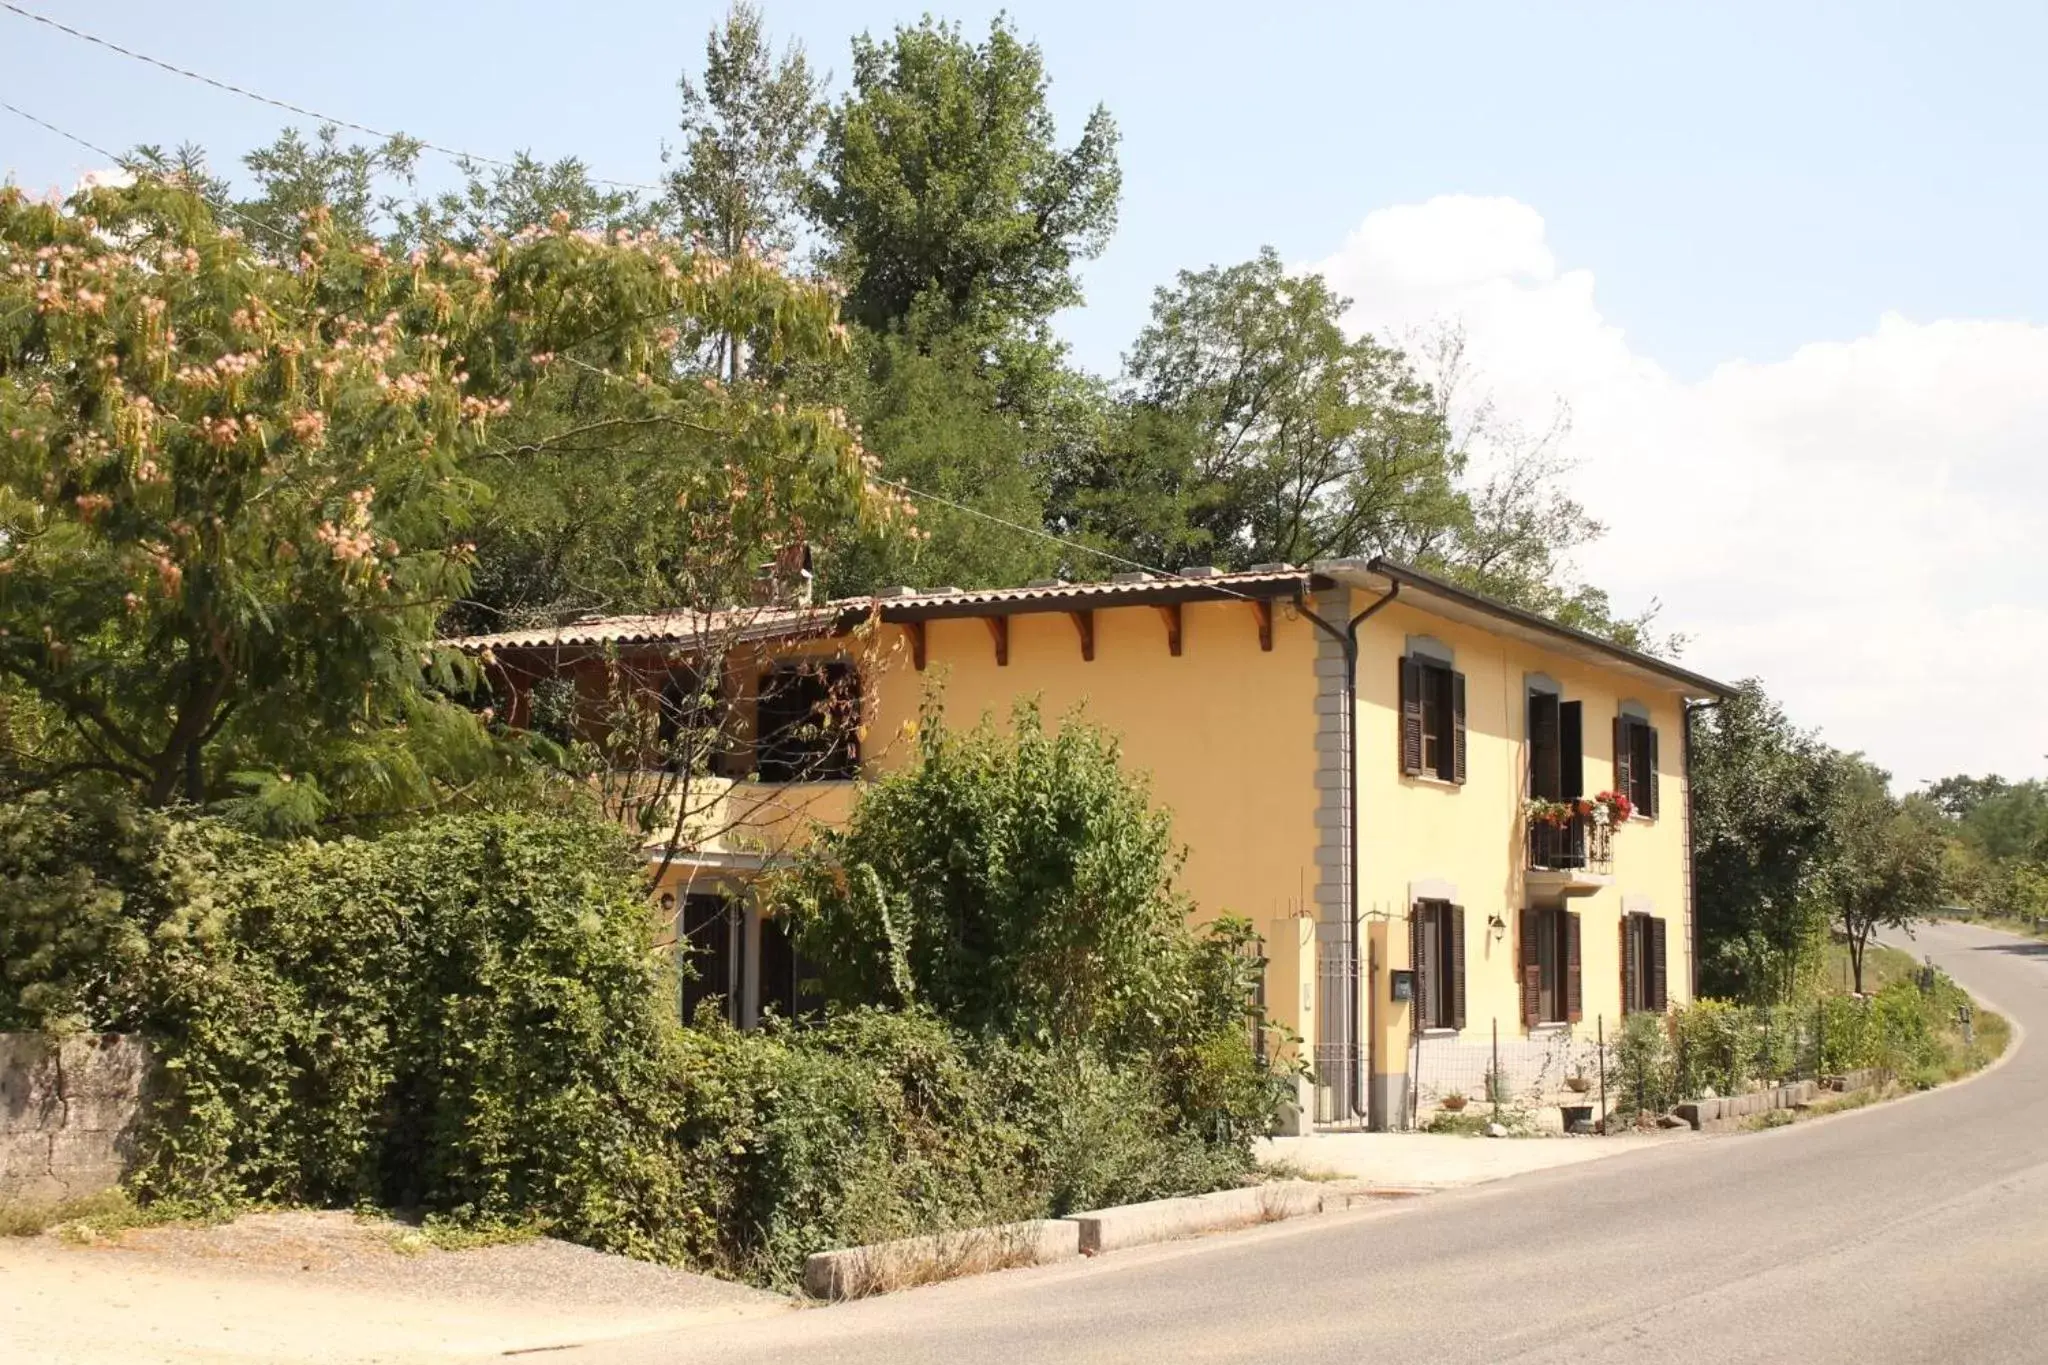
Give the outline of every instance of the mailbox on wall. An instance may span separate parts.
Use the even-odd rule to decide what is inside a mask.
[[[1390,972],[1391,1000],[1397,1003],[1413,1002],[1415,990],[1415,975],[1412,970],[1397,969]]]

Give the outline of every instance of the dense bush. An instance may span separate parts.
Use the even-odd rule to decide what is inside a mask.
[[[1613,1081],[1620,1111],[1664,1111],[1676,1103],[1711,1093],[1726,1095],[1803,1076],[1876,1068],[1916,1083],[1930,1083],[1982,1064],[1996,1049],[1964,1049],[1956,1024],[1957,1013],[1971,998],[1946,975],[1936,971],[1925,987],[1915,980],[1895,980],[1870,997],[1830,994],[1800,1006],[1755,1007],[1708,999],[1677,1007],[1667,1015],[1631,1014],[1616,1041]],[[1992,1030],[2001,1027],[1995,1016],[1984,1016]]]
[[[167,1067],[134,1182],[140,1195],[222,1207],[250,1201],[410,1207],[471,1222],[525,1222],[594,1246],[786,1284],[819,1248],[1219,1187],[1242,1177],[1274,1092],[1242,1026],[1240,930],[1174,944],[1185,1039],[1145,1051],[963,1031],[922,1008],[844,1007],[817,1024],[782,1024],[759,1033],[677,1025],[672,959],[654,949],[642,878],[613,826],[564,817],[443,817],[374,839],[264,842],[211,821],[138,814],[118,803],[39,798],[0,810],[0,1025],[146,1030]]]
[[[1019,706],[1007,731],[986,720],[972,732],[950,732],[928,713],[919,732],[919,763],[882,779],[864,794],[845,829],[823,834],[798,871],[776,888],[778,910],[794,928],[799,946],[820,968],[828,998],[851,1004],[919,1002],[960,1028],[1050,1044],[1093,1043],[1116,1048],[1151,1047],[1168,1038],[1207,1031],[1200,947],[1185,925],[1189,906],[1172,882],[1178,859],[1166,813],[1151,808],[1142,778],[1123,770],[1114,738],[1074,717],[1048,732],[1033,705]],[[1244,1009],[1243,994],[1223,1008]]]

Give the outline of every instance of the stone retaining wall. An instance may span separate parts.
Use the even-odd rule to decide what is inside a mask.
[[[59,1039],[39,1033],[0,1033],[0,1205],[48,1205],[95,1194],[118,1183],[127,1170],[145,1091],[155,1069],[147,1046],[140,1038],[124,1035],[85,1035]]]
[[[1674,1112],[1695,1130],[1779,1109],[1790,1109],[1813,1102],[1821,1092],[1846,1093],[1865,1089],[1880,1083],[1884,1073],[1873,1068],[1823,1079],[1794,1082],[1747,1094],[1691,1101],[1676,1106]]]

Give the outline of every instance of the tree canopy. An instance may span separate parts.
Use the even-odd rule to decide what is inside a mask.
[[[928,17],[879,41],[864,34],[853,40],[852,87],[831,113],[811,209],[832,240],[831,264],[848,283],[849,316],[876,331],[902,325],[921,307],[928,327],[974,326],[995,334],[1012,325],[1037,323],[1081,298],[1074,267],[1102,251],[1114,227],[1121,184],[1115,123],[1099,106],[1072,147],[1059,148],[1047,99],[1048,79],[1041,51],[999,16],[978,46],[957,27]]]
[[[124,782],[152,805],[253,792],[299,822],[323,815],[335,784],[403,802],[478,774],[481,723],[442,694],[460,683],[458,661],[432,646],[441,614],[466,591],[476,553],[465,532],[490,493],[481,471],[662,434],[661,497],[688,512],[695,545],[718,572],[786,540],[792,523],[823,525],[879,510],[860,444],[837,412],[785,403],[758,384],[698,383],[676,373],[673,355],[735,328],[765,337],[773,355],[826,353],[843,345],[829,288],[785,277],[760,258],[698,255],[650,232],[607,238],[563,226],[395,257],[314,207],[283,245],[225,229],[200,191],[147,177],[129,189],[88,189],[61,206],[0,190],[0,674],[10,691],[5,774],[18,784],[89,772]],[[530,401],[536,391],[591,382],[614,396],[588,417]],[[541,415],[514,420],[515,397]]]

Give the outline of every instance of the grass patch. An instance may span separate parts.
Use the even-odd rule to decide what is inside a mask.
[[[139,1205],[125,1190],[117,1187],[79,1198],[50,1204],[0,1206],[0,1236],[27,1237],[54,1231],[64,1241],[87,1245],[129,1229],[182,1221],[218,1221],[219,1216],[193,1205],[171,1200]]]
[[[36,1236],[52,1228],[74,1221],[117,1216],[134,1205],[124,1191],[113,1189],[81,1198],[49,1204],[10,1204],[0,1207],[0,1236],[17,1237]]]
[[[1250,1183],[1266,1183],[1286,1181],[1337,1182],[1352,1178],[1341,1173],[1323,1168],[1305,1167],[1291,1160],[1283,1159],[1272,1161],[1261,1161],[1249,1178]]]
[[[432,1251],[464,1251],[488,1246],[518,1244],[534,1240],[541,1235],[539,1227],[533,1223],[515,1224],[496,1223],[468,1224],[430,1215],[418,1224],[394,1228],[388,1235],[389,1246],[402,1255],[417,1255]]]
[[[1873,943],[1866,950],[1864,968],[1864,992],[1874,994],[1895,981],[1916,979],[1922,962],[1909,952],[1898,948]],[[1847,993],[1853,989],[1854,978],[1846,943],[1830,938],[1823,955],[1816,984],[1825,991]]]
[[[1423,1127],[1424,1132],[1442,1135],[1473,1137],[1485,1137],[1488,1126],[1498,1121],[1506,1130],[1509,1137],[1532,1137],[1537,1135],[1530,1115],[1526,1111],[1505,1106],[1497,1114],[1491,1108],[1469,1109],[1455,1112],[1439,1109]]]

